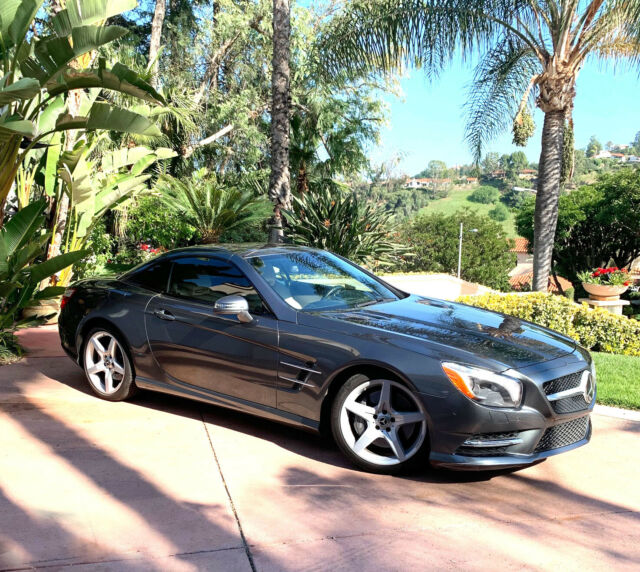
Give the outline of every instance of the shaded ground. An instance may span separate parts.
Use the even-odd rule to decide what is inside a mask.
[[[330,442],[269,422],[188,401],[146,393],[132,403],[107,403],[88,394],[81,371],[68,359],[59,355],[54,329],[42,329],[28,342],[40,350],[21,362],[0,368],[0,569],[60,569],[73,564],[73,570],[313,570],[505,569],[636,570],[640,557],[640,423],[595,415],[592,444],[517,473],[463,474],[428,470],[398,478],[365,474],[349,468]]]

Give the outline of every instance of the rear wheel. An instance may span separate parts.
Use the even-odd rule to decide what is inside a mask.
[[[380,473],[394,473],[403,469],[420,457],[427,445],[427,424],[426,413],[420,400],[410,389],[398,382],[386,379],[372,379],[360,374],[349,379],[338,392],[332,407],[331,423],[335,440],[342,451],[354,464],[368,471]]]
[[[134,394],[136,389],[133,381],[132,366],[124,345],[115,334],[103,328],[99,328],[89,331],[84,347],[84,358],[83,363],[86,376],[90,386],[94,393],[105,400],[118,401],[126,399]]]

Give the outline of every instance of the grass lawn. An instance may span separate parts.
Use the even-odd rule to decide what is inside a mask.
[[[474,187],[469,188],[453,188],[448,197],[432,201],[418,212],[418,215],[437,212],[449,215],[453,214],[457,211],[466,208],[484,215],[488,215],[488,212],[494,208],[496,204],[482,204],[473,202],[468,200],[468,196],[473,192]],[[512,238],[518,236],[515,227],[513,211],[509,211],[509,216],[502,224],[508,236]]]
[[[597,403],[620,407],[627,409],[640,409],[640,357],[636,357],[603,353],[591,352],[596,365],[597,383]]]

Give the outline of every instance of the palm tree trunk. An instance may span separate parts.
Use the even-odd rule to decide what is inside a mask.
[[[282,224],[281,209],[289,208],[291,199],[289,162],[290,96],[290,5],[289,0],[273,0],[273,37],[272,82],[271,137],[271,169],[269,185],[269,197],[274,203],[274,214],[271,221],[270,242],[282,242],[284,235]]]
[[[150,82],[154,89],[158,89],[159,84],[158,73],[158,53],[159,53],[162,30],[166,12],[166,0],[156,0],[154,14],[151,27],[151,32],[149,49],[148,60],[151,65],[151,80]]]
[[[565,111],[553,110],[545,113],[542,135],[542,148],[539,163],[539,170],[534,221],[534,247],[533,268],[534,274],[532,287],[534,291],[547,291],[553,251],[558,212],[558,203],[562,165]]]

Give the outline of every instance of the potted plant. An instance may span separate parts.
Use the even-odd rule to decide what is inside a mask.
[[[578,277],[581,281],[583,287],[591,299],[598,300],[616,300],[626,291],[631,283],[630,275],[626,270],[615,267],[609,268],[600,268],[590,271],[586,271],[578,274]]]

